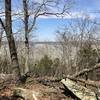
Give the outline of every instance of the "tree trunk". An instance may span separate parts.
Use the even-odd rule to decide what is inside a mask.
[[[25,63],[24,74],[28,72],[29,70],[29,46],[28,33],[29,35],[28,28],[28,22],[29,18],[28,11],[28,2],[27,4],[28,1],[27,0],[23,0],[23,6],[24,12],[24,16],[25,30],[25,58],[26,56]]]
[[[20,77],[21,76],[20,71],[18,60],[16,48],[14,38],[12,32],[12,21],[11,17],[12,19],[11,14],[11,0],[5,0],[5,29],[8,42],[9,46],[10,54],[13,68],[13,73],[18,77]]]
[[[0,49],[2,44],[2,35],[3,35],[3,30],[1,29],[1,31],[0,31]],[[1,27],[0,27],[1,28]]]

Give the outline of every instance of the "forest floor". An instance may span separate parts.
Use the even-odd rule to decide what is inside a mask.
[[[70,95],[66,95],[64,92],[64,87],[61,83],[60,81],[55,81],[50,78],[44,77],[40,78],[40,77],[38,78],[32,78],[27,81],[26,84],[22,84],[17,86],[12,82],[11,81],[5,84],[6,85],[1,88],[3,89],[0,89],[0,100],[14,100],[14,98],[12,96],[13,89],[16,87],[20,87],[26,89],[32,90],[40,94],[37,98],[39,99],[37,100],[74,100]],[[16,98],[15,100],[17,100]]]

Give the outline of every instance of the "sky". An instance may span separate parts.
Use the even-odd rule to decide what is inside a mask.
[[[60,26],[61,28],[62,26],[67,24],[69,20],[72,20],[72,18],[58,19],[60,18],[39,18],[37,21],[37,25],[38,29],[37,32],[38,36],[38,40],[43,41],[55,41],[56,37],[56,30],[58,30]],[[75,14],[80,16],[81,17],[82,17],[81,13],[86,13],[90,15],[90,17],[94,19],[95,18],[99,18],[100,16],[100,14],[95,12],[100,12],[100,0],[75,0],[75,3],[71,10],[71,12],[74,16]]]
[[[54,41],[56,37],[56,32],[58,29],[59,28],[62,26],[67,25],[65,24],[69,21],[66,19],[61,19],[57,18],[59,19],[55,18],[49,18],[43,19],[45,18],[40,18],[38,19],[36,25],[37,23],[37,29],[36,33],[38,34],[38,40],[42,41],[46,40],[44,41]]]
[[[71,16],[69,15],[68,15],[64,18],[63,19],[55,17],[56,16],[49,17],[45,17],[43,16],[38,18],[36,22],[36,26],[37,30],[35,32],[36,36],[36,40],[41,41],[55,41],[56,37],[56,31],[61,27],[67,24],[68,22],[73,20],[74,21],[78,15],[79,18],[82,18],[84,14],[88,14],[89,15],[91,19],[100,18],[100,13],[97,12],[100,12],[100,0],[74,0],[74,2],[69,12],[70,12]],[[12,0],[13,10],[15,9],[15,11],[22,9],[20,7],[21,4],[22,6],[22,4],[21,0]],[[13,25],[13,27],[17,29],[18,28],[20,28],[18,23],[20,22],[16,21]],[[41,2],[41,0],[33,0],[36,1]],[[68,0],[63,0],[66,1]]]

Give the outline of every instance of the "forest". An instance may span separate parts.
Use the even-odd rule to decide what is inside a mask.
[[[0,100],[100,100],[100,19],[99,0],[95,1],[96,0],[83,0],[85,1],[79,0],[0,0]],[[38,35],[40,38],[39,40],[37,39]]]

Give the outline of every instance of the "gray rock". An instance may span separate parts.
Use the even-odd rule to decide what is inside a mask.
[[[61,82],[65,85],[68,90],[72,92],[75,96],[81,100],[97,100],[96,95],[92,90],[88,89],[85,87],[76,83],[76,82],[71,80],[67,78],[68,79],[62,79]]]
[[[31,90],[20,88],[15,88],[13,92],[13,96],[21,97],[22,98],[25,100],[38,100],[37,97],[37,96],[40,94],[36,92]]]

